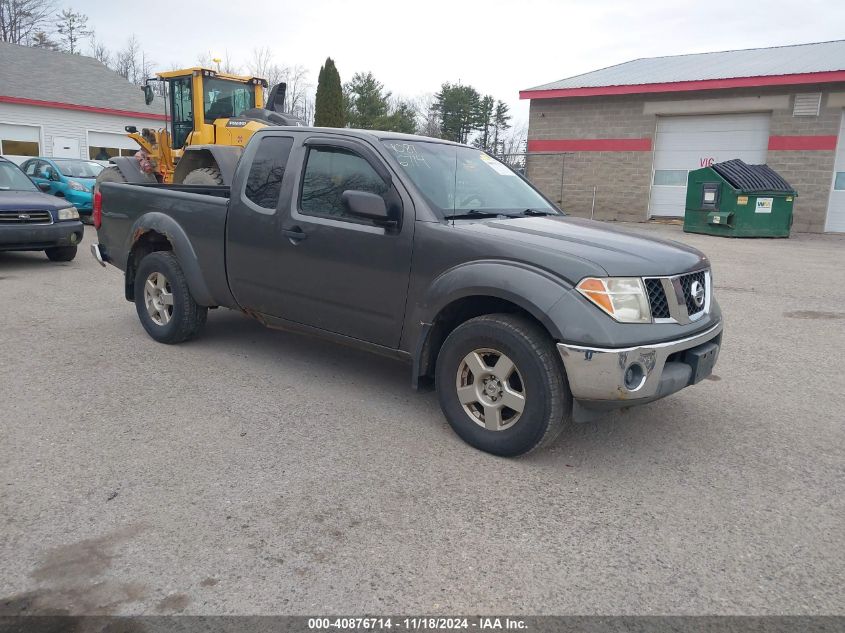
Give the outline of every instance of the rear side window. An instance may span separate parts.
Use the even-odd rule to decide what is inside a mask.
[[[250,168],[245,189],[245,194],[248,199],[259,206],[268,209],[276,209],[279,199],[282,181],[292,145],[293,139],[288,137],[272,137],[264,137],[261,141]]]
[[[300,210],[303,214],[324,216],[360,222],[360,219],[350,216],[342,202],[343,191],[352,190],[363,191],[383,196],[388,192],[388,185],[365,159],[351,151],[340,148],[311,148],[308,153],[301,194]]]

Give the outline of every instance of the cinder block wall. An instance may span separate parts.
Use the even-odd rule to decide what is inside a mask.
[[[570,214],[590,218],[595,187],[595,218],[631,221],[646,220],[653,154],[649,151],[612,152],[608,151],[580,151],[558,155],[529,155],[527,159],[527,175],[547,196],[560,204]],[[643,114],[643,97],[614,97],[610,98],[595,98],[531,100],[528,140],[589,139],[636,139],[653,137],[656,121],[655,116]]]
[[[651,139],[653,144],[658,115],[645,113],[647,103],[689,101],[689,114],[718,114],[711,104],[723,99],[782,96],[783,107],[771,109],[770,136],[838,136],[842,110],[842,94],[832,100],[829,94],[845,92],[845,84],[835,84],[668,94],[531,100],[528,140],[593,139]],[[595,186],[595,219],[630,221],[647,221],[653,158],[653,151],[578,151],[557,155],[528,155],[527,176],[551,199],[560,203],[567,212],[582,217],[590,217]],[[835,154],[834,149],[789,151],[769,149],[767,163],[783,175],[800,193],[796,201],[794,230],[801,232],[823,232],[830,191]],[[795,93],[823,92],[822,107],[818,116],[793,117],[792,108]],[[762,111],[753,107],[743,111]]]

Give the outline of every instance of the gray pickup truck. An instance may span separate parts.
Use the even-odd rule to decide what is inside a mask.
[[[600,411],[651,402],[698,382],[711,373],[719,352],[723,327],[720,310],[713,296],[710,263],[701,252],[681,244],[637,235],[596,222],[567,217],[521,176],[480,150],[440,140],[372,131],[282,127],[262,129],[248,143],[230,187],[104,184],[94,198],[94,220],[100,242],[91,248],[96,258],[125,270],[125,297],[134,302],[142,325],[155,341],[178,344],[199,334],[211,306],[237,309],[269,326],[310,332],[411,362],[413,387],[436,386],[442,411],[457,434],[471,445],[497,455],[515,456],[551,442],[568,423],[588,420]]]

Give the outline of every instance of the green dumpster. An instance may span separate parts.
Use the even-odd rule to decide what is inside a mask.
[[[685,232],[734,237],[788,237],[793,219],[793,205],[797,192],[776,172],[766,165],[749,165],[738,159],[734,159],[689,172],[688,179],[684,227]]]

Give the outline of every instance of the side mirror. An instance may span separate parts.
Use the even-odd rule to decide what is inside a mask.
[[[47,193],[50,189],[51,185],[47,183],[42,182],[40,183],[36,183],[36,184],[41,191]]]
[[[351,215],[375,221],[383,224],[390,221],[388,209],[384,199],[379,195],[357,190],[348,190],[343,192],[341,198],[342,202],[347,210]]]
[[[154,93],[152,87],[147,84],[145,84],[142,88],[144,95],[145,104],[150,105],[154,99]]]

